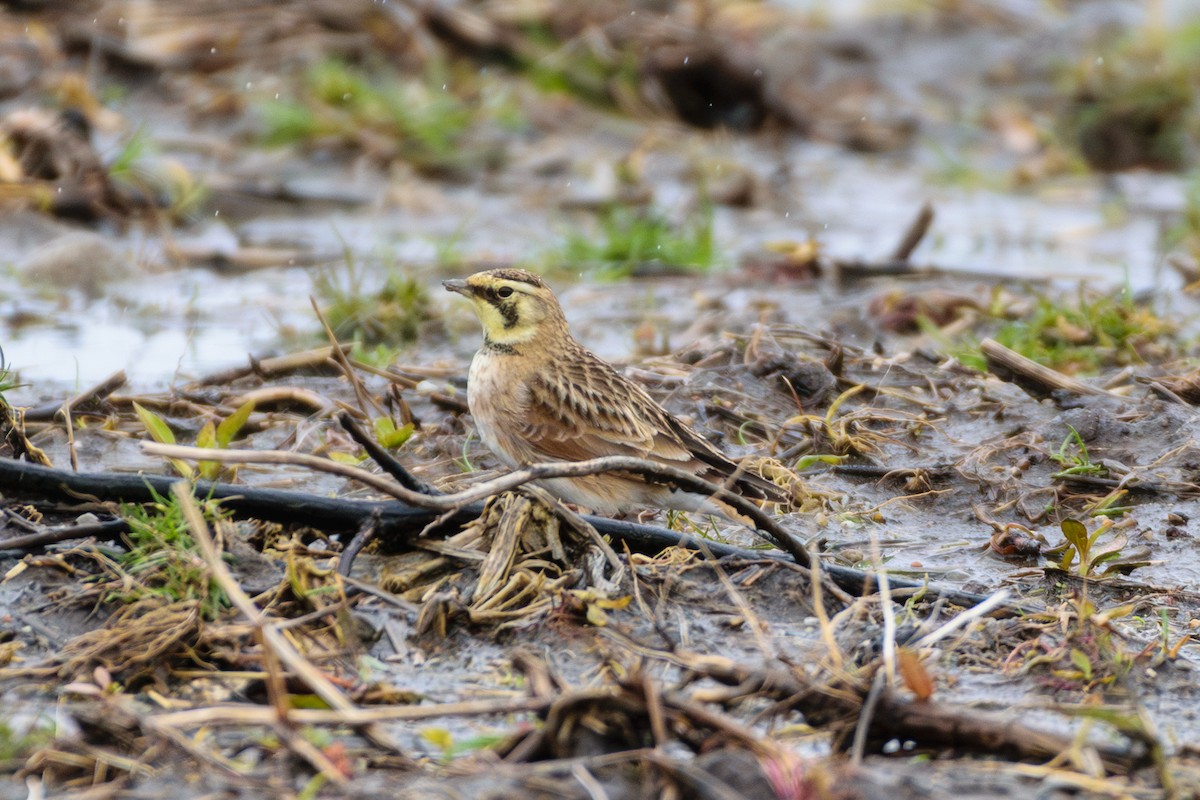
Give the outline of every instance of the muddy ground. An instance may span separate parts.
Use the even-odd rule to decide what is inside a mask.
[[[1149,124],[1100,115],[1097,98],[1127,73],[1092,74],[1107,60],[1131,71],[1157,46],[1169,97],[1196,85],[1187,7],[1093,2],[1054,7],[713,4],[228,3],[18,3],[0,9],[0,190],[7,364],[0,544],[0,764],[2,797],[1018,797],[1190,797],[1199,794],[1200,466],[1196,326],[1195,112],[1189,95]],[[504,476],[475,434],[465,403],[467,363],[480,338],[473,315],[437,282],[501,262],[538,270],[558,289],[575,334],[733,456],[746,457],[791,494],[790,504],[766,507],[763,533],[721,519],[637,509],[620,522],[580,517],[521,490],[473,504],[406,495],[388,471],[450,493]],[[250,452],[225,463],[148,453],[150,440]],[[192,502],[171,494],[180,473],[203,480]],[[1052,369],[1040,376],[1017,351]]]

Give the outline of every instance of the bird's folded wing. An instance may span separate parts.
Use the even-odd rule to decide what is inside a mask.
[[[535,381],[530,384],[524,416],[520,421],[522,438],[535,450],[552,460],[579,460],[612,455],[625,455],[656,460],[686,469],[695,469],[701,465],[688,445],[679,438],[665,414],[637,387],[630,384],[589,391],[587,387],[576,387],[571,392],[554,381]]]
[[[568,362],[560,372],[536,378],[529,383],[521,418],[517,422],[520,437],[539,459],[574,461],[613,455],[625,455],[644,458],[686,470],[717,484],[736,476],[733,488],[749,497],[781,501],[784,495],[775,485],[754,474],[748,474],[712,444],[664,410],[645,391],[615,371],[609,365],[588,353],[583,358]]]

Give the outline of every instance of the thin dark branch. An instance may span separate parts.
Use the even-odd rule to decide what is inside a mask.
[[[305,454],[279,451],[226,450],[142,442],[145,453],[164,457],[226,463],[259,463],[292,464],[341,475],[388,494],[411,506],[444,511],[543,479],[559,477],[579,477],[610,472],[633,474],[649,481],[720,501],[751,521],[764,538],[789,554],[800,566],[811,567],[804,544],[754,503],[725,487],[705,480],[686,470],[639,458],[620,456],[607,456],[576,462],[552,462],[533,464],[453,494],[429,496],[385,480],[372,473],[328,459]]]
[[[1062,474],[1055,476],[1055,480],[1081,487],[1106,490],[1124,489],[1132,493],[1171,495],[1179,497],[1190,497],[1200,493],[1200,486],[1194,483],[1178,482],[1165,483],[1139,480],[1135,477],[1127,477],[1119,479],[1080,474]]]
[[[921,208],[891,255],[889,260],[907,262],[913,252],[923,240],[934,221],[935,213],[932,204],[926,201]]]
[[[222,499],[222,507],[241,517],[282,523],[307,525],[336,534],[355,531],[376,512],[381,516],[380,538],[402,542],[414,537],[437,516],[437,512],[392,501],[360,501],[340,500],[303,492],[256,488],[233,484],[198,481],[194,488],[195,496]],[[180,479],[173,476],[112,473],[74,473],[9,459],[0,459],[0,492],[11,501],[16,498],[38,498],[60,502],[75,503],[92,498],[104,501],[144,503],[169,494],[171,485]],[[453,523],[462,524],[478,515],[483,504],[471,504],[459,509],[452,517]]]
[[[403,486],[412,491],[431,496],[439,496],[445,494],[416,477],[361,427],[351,414],[343,410],[337,416],[338,422],[349,434],[383,470],[394,478]]]
[[[119,370],[106,378],[102,381],[64,402],[56,402],[48,403],[27,409],[24,416],[26,421],[50,421],[64,408],[69,409],[72,414],[93,408],[126,383],[127,377],[123,370]]]
[[[335,535],[357,531],[377,516],[379,521],[378,538],[392,548],[414,539],[441,514],[436,510],[411,507],[397,501],[367,501],[329,498],[302,492],[260,488],[200,481],[193,487],[195,496],[216,498],[237,517],[311,526]],[[170,476],[109,473],[75,473],[9,459],[0,459],[0,493],[11,501],[40,499],[58,502],[77,502],[86,497],[111,502],[149,502],[170,492],[171,485],[180,479]],[[583,517],[601,534],[622,542],[632,551],[653,556],[674,545],[702,553],[706,549],[718,558],[731,557],[748,560],[769,559],[791,561],[790,557],[775,551],[756,551],[708,541],[663,528],[590,515]],[[841,590],[858,597],[878,591],[874,572],[835,565],[822,565],[822,572]],[[931,598],[940,597],[959,606],[973,606],[987,599],[982,595],[890,576],[890,585],[894,589],[925,589]],[[455,529],[480,515],[483,503],[471,503],[451,512],[446,528]],[[101,534],[91,526],[56,529],[63,540]],[[0,543],[0,549],[29,551],[45,544],[14,546],[20,536]],[[1015,605],[1002,608],[995,613],[1013,615],[1024,612]],[[114,536],[122,532],[116,520],[102,524],[114,526],[103,535]]]
[[[345,547],[339,559],[337,570],[340,575],[345,576],[349,575],[355,558],[365,545],[373,539],[380,526],[380,514],[372,514],[363,524],[351,540]]]
[[[97,523],[59,527],[34,533],[0,539],[0,552],[7,551],[29,552],[39,550],[51,544],[90,537],[95,537],[102,541],[110,541],[129,530],[128,523],[121,518]]]

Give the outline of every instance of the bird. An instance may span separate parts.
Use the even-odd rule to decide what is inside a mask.
[[[556,295],[540,276],[519,268],[501,268],[478,272],[465,279],[443,280],[443,287],[470,300],[483,328],[483,344],[473,357],[468,376],[468,407],[483,443],[512,469],[543,462],[572,462],[607,456],[631,456],[682,469],[752,500],[785,502],[787,498],[778,485],[746,471],[697,432],[662,407],[643,389],[574,339]],[[626,473],[604,473],[581,477],[546,479],[537,483],[561,500],[599,513],[624,514],[638,507],[716,513],[738,522],[745,520],[720,500]]]

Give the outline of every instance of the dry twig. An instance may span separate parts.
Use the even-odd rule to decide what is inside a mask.
[[[534,464],[452,494],[433,496],[417,492],[359,468],[312,455],[280,451],[225,450],[143,442],[142,447],[147,454],[163,457],[227,463],[257,463],[297,465],[350,478],[412,506],[439,511],[455,510],[465,505],[537,480],[559,477],[578,477],[607,472],[627,472],[675,485],[681,489],[717,498],[733,507],[738,513],[750,518],[770,542],[791,555],[796,562],[804,566],[811,566],[803,544],[750,501],[724,487],[709,482],[689,472],[643,459],[620,456],[610,456],[575,462],[554,462]]]
[[[196,503],[185,483],[177,482],[172,488],[173,494],[183,510],[190,531],[214,579],[226,593],[232,603],[252,624],[267,661],[267,671],[273,675],[266,683],[272,699],[274,722],[288,726],[291,712],[285,694],[282,676],[278,671],[278,662],[282,663],[337,712],[353,711],[356,707],[324,674],[310,663],[253,603],[233,577],[220,554]],[[315,750],[303,750],[302,755],[335,782],[344,783],[347,779],[324,755]],[[392,750],[399,750],[382,731],[368,730],[367,735],[380,746]]]
[[[1085,384],[1062,373],[1039,364],[988,337],[979,346],[986,359],[990,371],[1003,380],[1013,382],[1035,399],[1047,399],[1057,392],[1065,392],[1078,395],[1119,397],[1119,395]]]

